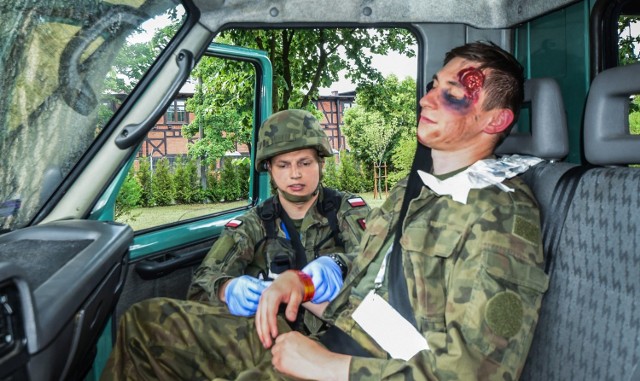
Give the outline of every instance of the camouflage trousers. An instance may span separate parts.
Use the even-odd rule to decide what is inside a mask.
[[[291,379],[275,371],[271,363],[271,352],[263,347],[256,332],[253,318],[244,318],[230,315],[226,307],[212,306],[204,303],[164,298],[154,298],[135,304],[121,317],[116,342],[100,380],[231,380],[286,380]],[[291,330],[284,318],[279,318],[279,333],[287,332]]]

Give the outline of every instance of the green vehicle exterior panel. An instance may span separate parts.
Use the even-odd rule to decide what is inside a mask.
[[[589,13],[592,5],[587,0],[549,14],[525,24],[515,29],[516,55],[525,68],[526,78],[547,77],[554,78],[558,83],[562,92],[566,111],[569,136],[570,153],[565,160],[574,163],[581,163],[583,155],[581,145],[581,129],[586,97],[589,87]]]

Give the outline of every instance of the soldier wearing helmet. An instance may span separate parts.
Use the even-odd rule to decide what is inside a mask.
[[[276,194],[242,216],[230,221],[194,275],[188,294],[189,299],[218,304],[225,303],[233,315],[250,316],[255,313],[260,295],[270,281],[286,270],[301,270],[310,276],[317,289],[326,291],[315,294],[314,304],[331,300],[340,288],[364,229],[364,220],[370,209],[360,197],[321,186],[323,159],[333,154],[327,137],[316,118],[309,112],[302,110],[284,110],[268,118],[259,130],[256,160],[256,170],[269,172]],[[307,332],[317,332],[322,323],[309,314],[296,327]]]

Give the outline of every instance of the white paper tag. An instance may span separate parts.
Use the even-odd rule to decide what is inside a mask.
[[[371,291],[364,299],[352,315],[353,319],[360,325],[365,332],[369,335],[386,351],[395,359],[402,359],[406,361],[413,357],[417,353],[422,350],[429,349],[427,341],[415,327],[405,319],[386,301],[380,296]]]

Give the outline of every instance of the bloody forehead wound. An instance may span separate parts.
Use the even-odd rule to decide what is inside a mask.
[[[479,91],[483,86],[485,79],[485,77],[481,70],[474,67],[469,67],[464,69],[463,69],[458,72],[458,81],[464,86],[466,93],[467,97],[476,100],[478,96]]]

